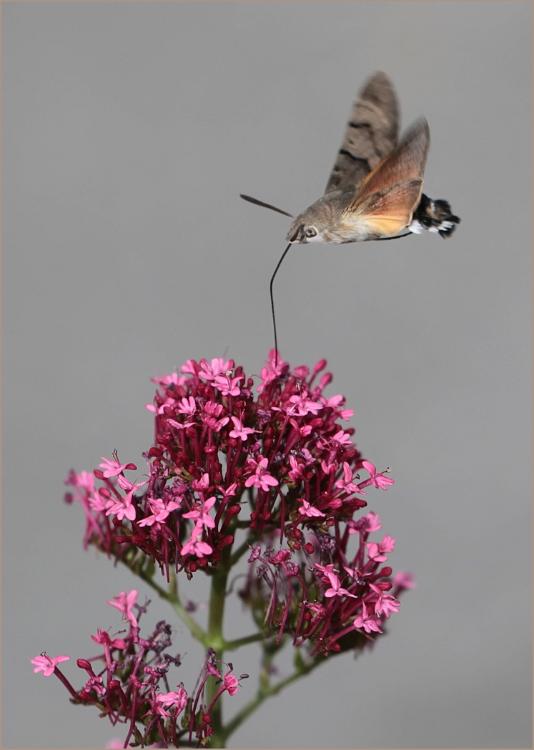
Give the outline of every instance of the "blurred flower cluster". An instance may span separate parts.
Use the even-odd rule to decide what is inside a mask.
[[[170,625],[163,621],[158,622],[150,634],[141,637],[139,622],[148,605],[137,605],[138,590],[121,593],[107,603],[119,610],[129,627],[112,635],[106,630],[99,629],[90,638],[101,647],[101,653],[91,657],[77,659],[77,666],[86,673],[85,683],[76,690],[57,664],[70,660],[68,656],[51,657],[44,653],[31,659],[35,673],[41,673],[46,677],[54,675],[64,684],[70,694],[72,703],[97,706],[101,716],[109,719],[112,725],[123,723],[128,726],[125,742],[119,745],[125,747],[130,743],[145,746],[154,743],[178,746],[182,738],[202,743],[212,735],[211,713],[224,691],[233,696],[239,689],[239,681],[248,675],[235,676],[230,663],[223,674],[212,651],[208,653],[195,690],[189,695],[181,682],[170,690],[169,669],[180,666],[180,655],[168,653],[172,645]],[[204,694],[206,682],[211,675],[216,679],[219,687],[207,705]]]

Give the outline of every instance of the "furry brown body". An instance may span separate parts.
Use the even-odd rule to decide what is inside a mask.
[[[433,201],[422,194],[423,177],[430,139],[429,126],[424,118],[417,120],[398,143],[399,108],[392,84],[384,73],[379,72],[373,75],[365,85],[354,105],[344,138],[326,187],[325,194],[296,217],[288,231],[288,241],[300,243],[317,242],[340,243],[393,238],[409,232],[419,233],[427,229],[438,232],[443,237],[449,236],[461,219],[451,213],[449,204],[445,201]]]

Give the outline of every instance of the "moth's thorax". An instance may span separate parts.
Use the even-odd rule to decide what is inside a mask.
[[[337,191],[328,194],[320,198],[296,217],[291,226],[287,235],[288,240],[297,243],[307,244],[313,242],[321,242],[338,244],[366,239],[365,232],[360,229],[354,221],[347,222],[345,212],[346,208],[354,196],[354,191],[341,192]],[[317,233],[314,237],[305,236],[308,229],[315,229]]]

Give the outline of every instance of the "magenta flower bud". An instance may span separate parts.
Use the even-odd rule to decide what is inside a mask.
[[[384,591],[385,591],[389,590],[392,586],[392,582],[390,581],[377,581],[375,585],[376,585],[376,587]]]
[[[313,369],[313,375],[315,375],[324,369],[327,365],[327,360],[325,359],[320,359],[315,365]]]

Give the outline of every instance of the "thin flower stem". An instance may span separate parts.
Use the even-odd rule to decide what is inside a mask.
[[[246,553],[250,546],[250,541],[248,537],[233,553],[230,558],[230,568]]]
[[[69,681],[57,666],[54,669],[54,674],[63,684],[74,699],[79,700],[79,696],[77,692],[73,687]]]
[[[186,610],[181,602],[177,588],[175,575],[171,577],[171,584],[168,591],[161,586],[137,563],[131,562],[122,558],[121,560],[133,573],[137,575],[159,595],[163,599],[169,602],[178,616],[188,628],[194,638],[207,647],[207,633]]]
[[[323,662],[323,658],[306,665],[301,666],[290,675],[271,686],[258,689],[256,697],[246,704],[226,726],[222,734],[224,743],[250,715],[257,710],[264,700],[277,694],[284,688],[310,672]]]
[[[207,635],[203,628],[194,620],[185,609],[179,598],[167,598],[171,605],[179,617],[188,628],[194,638],[205,646],[207,645]]]
[[[214,652],[216,661],[222,665],[222,660],[225,648],[225,641],[223,633],[223,624],[227,582],[230,566],[230,551],[228,548],[223,554],[218,567],[213,573],[209,603],[208,622],[208,629],[206,643]],[[219,694],[217,702],[215,703],[220,686],[214,676],[209,676],[206,685],[206,701],[208,705],[215,704],[211,713],[211,717],[213,733],[210,739],[209,746],[219,748],[225,746],[225,738],[222,723],[222,694]]]
[[[235,650],[239,648],[248,644],[257,642],[262,641],[265,637],[263,633],[259,632],[240,638],[230,641],[224,641],[224,651],[230,651]]]

